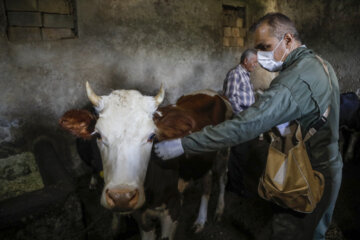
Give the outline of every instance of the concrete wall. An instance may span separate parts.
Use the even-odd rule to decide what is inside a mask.
[[[108,94],[111,90],[120,88],[137,89],[147,94],[156,94],[161,82],[166,86],[166,102],[174,102],[180,95],[195,90],[204,88],[221,89],[226,72],[237,63],[240,55],[230,51],[222,51],[222,0],[216,0],[120,0],[76,0],[79,38],[56,41],[12,42],[6,38],[6,19],[2,0],[0,4],[0,142],[24,139],[24,144],[31,143],[33,137],[43,134],[57,136],[64,134],[57,128],[57,120],[67,109],[83,107],[88,102],[84,87],[85,81],[89,81],[97,94]],[[316,1],[304,0],[248,0],[248,8],[247,27],[266,12],[273,11],[281,11],[295,20],[307,46],[314,49],[332,63],[338,74],[342,91],[356,90],[360,88],[359,51],[359,4],[357,0],[320,0]],[[246,42],[251,45],[251,35]]]
[[[14,120],[20,122],[25,136],[35,136],[44,131],[54,131],[57,127],[57,119],[68,109],[81,107],[88,102],[84,87],[85,81],[89,81],[97,94],[108,94],[111,90],[120,88],[137,89],[147,94],[155,94],[161,83],[165,84],[167,100],[172,102],[186,92],[204,88],[220,89],[227,70],[236,64],[236,60],[231,54],[222,55],[222,2],[217,0],[186,1],[162,0],[125,0],[119,1],[77,0],[77,14],[79,37],[74,39],[54,41],[16,42],[8,41],[5,34],[5,16],[1,15],[0,58],[1,86],[0,103],[0,117],[7,127]]]

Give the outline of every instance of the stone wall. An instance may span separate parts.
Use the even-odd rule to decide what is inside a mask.
[[[5,0],[5,11],[7,18],[7,33],[9,41],[29,41],[52,40],[71,38],[75,37],[76,24],[74,10],[74,2],[71,0]]]

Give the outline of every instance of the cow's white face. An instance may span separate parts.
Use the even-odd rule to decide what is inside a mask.
[[[105,207],[117,211],[128,212],[143,206],[145,199],[144,188],[143,186],[147,168],[151,153],[152,142],[148,140],[151,135],[154,134],[156,127],[153,121],[153,114],[156,110],[160,100],[156,97],[144,96],[136,90],[115,90],[110,95],[97,98],[96,106],[99,116],[95,127],[98,137],[97,143],[101,154],[103,165],[105,183],[101,199],[101,204]]]

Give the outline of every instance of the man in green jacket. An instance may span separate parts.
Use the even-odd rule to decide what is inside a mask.
[[[306,143],[307,150],[313,169],[322,173],[325,178],[325,187],[323,197],[313,212],[309,214],[301,214],[286,210],[275,213],[272,220],[272,232],[271,239],[297,239],[301,240],[316,239],[325,239],[325,234],[330,224],[341,183],[342,171],[342,161],[338,146],[339,98],[339,91],[338,80],[332,67],[328,62],[319,60],[313,51],[307,48],[302,44],[294,24],[289,18],[280,13],[272,13],[264,16],[253,26],[254,33],[255,47],[258,51],[258,62],[264,68],[270,71],[280,71],[279,75],[272,82],[268,90],[248,109],[238,114],[232,119],[215,126],[209,126],[200,131],[183,138],[160,142],[155,145],[155,153],[164,160],[176,157],[184,153],[191,154],[213,151],[238,144],[252,139],[278,125],[290,121],[297,120],[301,126],[303,135],[318,121],[329,106],[331,110],[326,123]]]

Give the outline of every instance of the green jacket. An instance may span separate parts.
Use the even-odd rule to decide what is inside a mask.
[[[297,119],[302,127],[303,136],[309,129],[322,115],[330,104],[331,108],[327,123],[313,136],[306,142],[308,153],[311,161],[314,168],[326,168],[338,164],[342,164],[341,156],[338,147],[339,103],[340,102],[338,80],[332,67],[328,62],[324,61],[328,67],[330,75],[330,80],[321,63],[315,56],[313,51],[304,47],[299,47],[290,53],[284,62],[283,67],[280,73],[272,82],[270,86],[258,100],[250,107],[246,110],[235,115],[233,119],[224,122],[218,125],[205,127],[203,130],[192,134],[182,139],[182,143],[185,153],[194,154],[217,150],[226,147],[235,145],[252,139],[269,130],[276,125]]]

